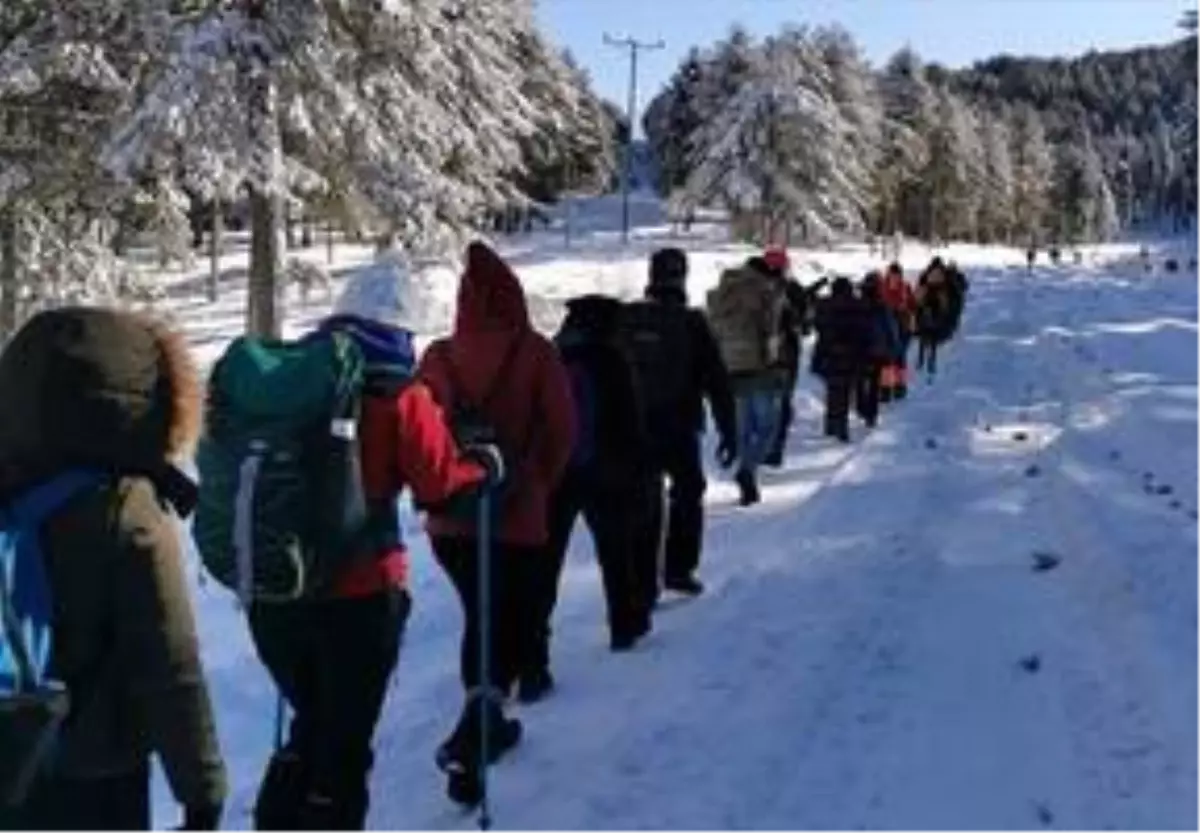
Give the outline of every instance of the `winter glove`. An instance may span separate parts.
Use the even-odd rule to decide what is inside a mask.
[[[731,468],[737,457],[737,450],[736,443],[726,438],[721,438],[718,444],[716,454],[716,458],[718,462],[723,469],[727,469]]]
[[[219,829],[223,808],[219,805],[207,806],[185,807],[183,823],[179,830],[192,831],[213,831]]]
[[[484,483],[488,487],[493,488],[501,484],[506,476],[504,460],[500,451],[495,445],[486,444],[468,446],[464,451],[464,456],[480,465],[485,471],[486,475]]]

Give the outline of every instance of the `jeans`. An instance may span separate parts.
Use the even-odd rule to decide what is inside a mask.
[[[758,390],[740,393],[736,400],[740,459],[738,470],[754,473],[769,453],[776,438],[780,413],[781,399],[778,390]]]

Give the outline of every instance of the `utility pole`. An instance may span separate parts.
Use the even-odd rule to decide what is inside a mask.
[[[627,111],[628,131],[624,153],[622,184],[622,220],[623,242],[628,242],[630,225],[629,189],[632,175],[633,137],[635,126],[635,117],[636,111],[638,54],[640,50],[657,50],[665,48],[665,44],[661,39],[654,42],[640,42],[631,37],[616,39],[606,33],[603,40],[606,45],[629,50],[630,66],[628,104]]]

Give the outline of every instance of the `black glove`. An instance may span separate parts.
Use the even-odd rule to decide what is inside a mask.
[[[494,487],[502,483],[507,475],[503,457],[499,449],[493,444],[467,446],[464,450],[464,456],[480,465],[486,471],[485,486]]]
[[[193,831],[213,831],[219,829],[223,808],[219,805],[208,806],[185,807],[183,824],[178,830]]]
[[[716,452],[716,458],[721,467],[725,469],[731,468],[738,456],[737,443],[727,438],[721,438],[718,444]]]

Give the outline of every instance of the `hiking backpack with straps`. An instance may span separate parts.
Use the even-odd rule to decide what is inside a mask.
[[[102,482],[102,473],[84,470],[71,470],[51,479],[22,494],[0,510],[0,702],[0,807],[0,817],[20,806],[39,772],[43,770],[51,756],[57,731],[67,713],[70,701],[64,684],[52,676],[53,618],[53,597],[42,547],[42,534],[45,523],[79,493]]]
[[[670,419],[684,407],[694,382],[691,324],[689,318],[694,313],[685,306],[648,301],[640,301],[626,305],[622,312],[620,343],[633,368],[635,381],[647,418],[652,425]]]
[[[288,601],[321,593],[348,560],[376,552],[385,537],[397,535],[394,510],[380,513],[368,506],[362,479],[358,426],[366,380],[366,362],[356,340],[346,332],[322,330],[296,343],[245,337],[235,340],[216,365],[210,378],[208,422],[196,455],[201,483],[193,533],[204,567],[220,584],[237,592],[243,603]]]

